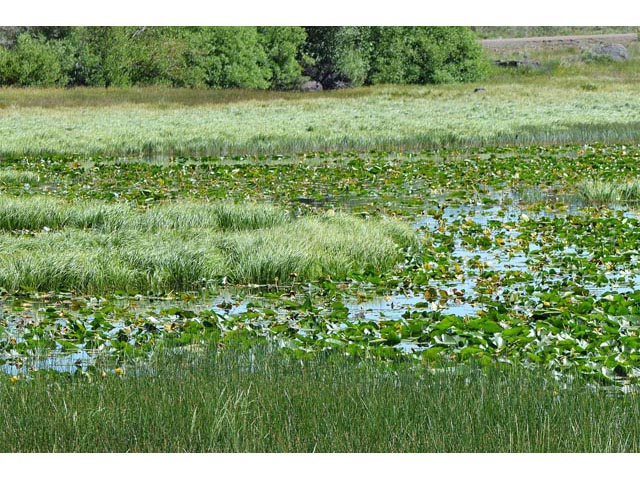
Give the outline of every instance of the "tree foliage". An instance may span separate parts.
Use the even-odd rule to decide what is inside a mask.
[[[67,80],[60,61],[62,54],[62,46],[57,42],[47,42],[37,37],[33,37],[28,33],[21,33],[17,36],[15,48],[11,50],[0,48],[0,83],[7,85],[31,85],[38,86],[61,85],[66,84]]]
[[[487,63],[474,34],[468,27],[297,27],[275,26],[273,27],[3,27],[0,31],[0,84],[26,86],[100,86],[163,85],[179,87],[216,88],[293,89],[306,78],[317,80],[326,88],[348,85],[358,86],[385,83],[438,83],[475,80],[483,75]]]
[[[315,61],[307,69],[323,83],[346,82],[355,86],[388,83],[413,84],[461,82],[479,79],[486,73],[487,62],[472,30],[466,27],[309,27],[307,41],[305,45],[307,55]]]

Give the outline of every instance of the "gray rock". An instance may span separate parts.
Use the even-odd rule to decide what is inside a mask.
[[[627,49],[623,45],[619,44],[603,44],[597,46],[593,49],[593,53],[598,56],[606,57],[612,60],[617,61],[623,61],[629,59],[629,55]]]
[[[346,89],[351,87],[351,85],[349,83],[339,80],[333,83],[333,89]]]
[[[303,91],[307,92],[316,91],[322,91],[323,89],[322,85],[321,83],[316,81],[311,80],[306,82],[305,82],[301,85],[300,89]]]

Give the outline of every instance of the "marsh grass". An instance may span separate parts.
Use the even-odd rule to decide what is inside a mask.
[[[600,180],[588,180],[579,184],[577,188],[577,195],[586,205],[599,205],[620,204],[636,202],[640,201],[640,180],[635,179],[617,182]]]
[[[542,370],[527,370],[511,366],[482,368],[450,365],[446,369],[408,368],[360,361],[329,354],[303,360],[295,359],[266,344],[248,348],[166,350],[143,368],[125,367],[123,376],[110,373],[103,379],[98,370],[91,378],[54,376],[43,373],[12,383],[8,377],[0,379],[0,400],[5,406],[0,414],[0,451],[9,452],[599,452],[637,452],[640,448],[640,406],[635,395],[615,396],[592,390],[581,380],[559,383]]]
[[[38,174],[28,171],[24,171],[20,170],[3,168],[4,169],[0,169],[0,186],[22,186],[26,184],[31,185],[38,185],[40,182],[40,178]]]
[[[229,88],[219,89],[201,89],[148,86],[150,87],[103,88],[93,87],[71,88],[22,88],[0,87],[0,109],[19,108],[41,108],[45,109],[129,106],[135,105],[161,109],[182,106],[214,106],[235,103],[260,101],[303,100],[317,96],[316,92],[311,93],[273,90],[256,90]],[[322,92],[322,96],[332,98],[347,98],[367,95],[366,89],[346,89]]]
[[[409,226],[393,219],[361,219],[343,214],[322,215],[294,218],[284,209],[272,205],[253,203],[236,204],[223,202],[179,202],[141,210],[125,204],[111,204],[95,201],[72,202],[41,196],[24,197],[0,197],[0,228],[6,232],[0,235],[0,287],[9,292],[22,290],[51,291],[58,290],[92,294],[119,291],[142,293],[194,290],[207,287],[225,278],[237,284],[255,284],[290,283],[295,280],[314,280],[322,277],[345,278],[350,272],[367,270],[381,272],[391,269],[403,259],[402,249],[417,246],[416,236]]]
[[[267,283],[286,281],[296,273],[301,279],[326,277],[345,278],[351,271],[366,270],[374,272],[387,271],[401,260],[399,249],[417,245],[415,235],[407,225],[391,219],[382,219],[374,222],[366,221],[343,214],[304,218],[263,232],[259,235],[249,231],[225,238],[222,247],[232,266],[230,276],[235,282],[245,284],[261,279]]]
[[[212,104],[205,99],[218,93],[170,92],[154,89],[138,92],[148,103],[107,100],[134,97],[136,91],[112,93],[90,89],[52,92],[53,105],[41,106],[33,99],[46,98],[48,91],[28,90],[24,92],[8,89],[0,92],[0,102],[3,98],[13,106],[0,110],[0,155],[38,154],[100,154],[134,156],[163,155],[272,154],[318,151],[423,149],[504,144],[625,142],[637,140],[640,107],[637,59],[622,65],[596,64],[533,75],[502,75],[484,82],[486,91],[474,94],[474,85],[378,86],[335,92],[277,94],[248,92],[219,93],[226,100]],[[165,97],[194,97],[192,102],[165,102]],[[84,95],[91,99],[81,109],[77,99]],[[584,90],[583,85],[595,84],[595,90]]]
[[[0,196],[0,230],[10,231],[15,230],[30,230],[57,229],[65,227],[88,228],[116,228],[116,219],[124,219],[129,209],[124,205],[100,203],[96,202],[79,202],[72,204],[64,200],[44,196],[22,197]]]
[[[245,202],[240,205],[229,202],[209,202],[184,201],[166,204],[146,210],[142,210],[130,205],[95,201],[80,201],[72,202],[57,198],[38,195],[29,197],[14,197],[0,194],[0,230],[12,231],[19,230],[54,230],[67,227],[95,229],[108,232],[125,229],[130,229],[139,232],[153,232],[170,229],[216,228],[222,231],[267,228],[283,223],[288,220],[289,215],[286,210],[271,205],[252,202]]]

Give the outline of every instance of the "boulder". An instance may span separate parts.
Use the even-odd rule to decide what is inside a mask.
[[[627,49],[623,45],[619,44],[604,44],[596,46],[593,50],[593,53],[598,56],[608,58],[615,61],[623,61],[629,59],[629,55]]]
[[[301,91],[309,92],[316,91],[322,91],[323,89],[322,85],[321,83],[316,81],[311,80],[306,82],[305,82],[300,86]]]

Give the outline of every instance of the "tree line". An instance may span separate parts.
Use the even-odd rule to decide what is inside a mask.
[[[297,89],[306,79],[318,81],[325,88],[382,84],[418,84],[474,81],[486,73],[487,61],[473,31],[466,27],[304,27],[291,26],[248,27],[0,27],[0,86],[90,86],[117,87],[155,85],[178,87],[209,88]]]

